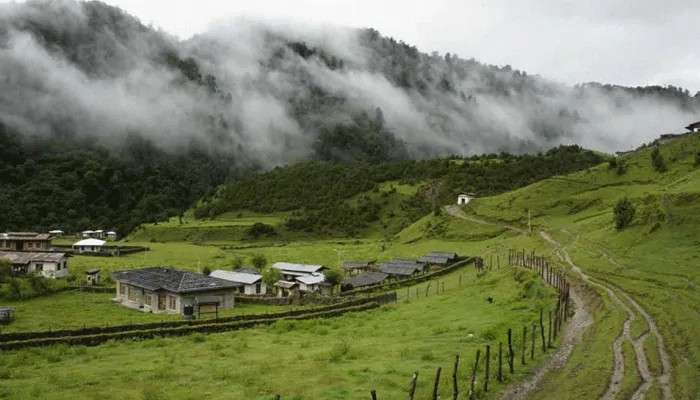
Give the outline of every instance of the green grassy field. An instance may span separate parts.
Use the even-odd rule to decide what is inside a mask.
[[[627,172],[621,176],[605,164],[564,177],[555,177],[506,194],[476,201],[469,206],[467,212],[488,219],[506,221],[523,226],[527,225],[527,209],[531,211],[535,230],[546,229],[567,248],[575,262],[593,277],[629,294],[652,315],[663,335],[673,366],[672,383],[673,395],[678,399],[696,399],[700,390],[700,340],[695,333],[700,329],[700,293],[697,289],[700,282],[700,168],[694,164],[694,156],[700,149],[700,136],[692,135],[662,144],[661,151],[669,170],[663,173],[652,170],[649,148],[625,157]],[[622,197],[630,197],[638,210],[631,226],[619,232],[614,229],[612,207]],[[565,385],[576,382],[566,371],[575,372],[577,377],[589,376],[571,363],[555,383]],[[586,341],[602,340],[611,342],[617,329],[586,337]],[[646,343],[647,359],[659,369],[659,357],[653,346]],[[632,326],[632,334],[640,335],[644,330],[637,320]],[[583,364],[584,370],[594,374],[596,369]],[[626,381],[633,381],[634,377],[625,375]],[[627,368],[630,374],[635,373],[634,368]]]
[[[192,399],[204,397],[214,399],[269,399],[276,393],[294,399],[332,399],[367,398],[370,389],[376,389],[383,399],[404,399],[412,372],[419,371],[418,398],[426,398],[432,387],[433,375],[438,365],[444,368],[441,392],[445,399],[451,391],[450,369],[456,353],[465,357],[460,370],[461,391],[466,391],[466,377],[476,349],[505,340],[507,327],[518,328],[534,321],[540,306],[553,305],[552,291],[541,286],[535,278],[527,278],[522,284],[513,279],[511,270],[505,268],[478,278],[472,269],[459,270],[441,279],[445,284],[445,292],[425,294],[424,286],[401,290],[402,297],[398,304],[365,313],[352,314],[328,320],[284,321],[271,326],[236,332],[134,342],[118,342],[92,348],[59,346],[46,349],[30,349],[2,354],[0,398],[27,399],[31,398],[54,399],[85,398],[118,399]],[[536,363],[523,367],[517,363],[515,377],[508,376],[506,383],[524,376]],[[493,380],[489,399],[503,387]],[[538,349],[537,362],[545,358]],[[486,302],[487,297],[494,297],[494,304]],[[492,372],[495,376],[495,357],[492,361]],[[535,290],[527,282],[534,282],[539,289]]]

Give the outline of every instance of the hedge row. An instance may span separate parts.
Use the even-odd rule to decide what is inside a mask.
[[[293,316],[264,318],[224,323],[212,323],[196,326],[184,326],[172,328],[163,328],[79,336],[42,338],[10,342],[0,343],[0,350],[13,350],[30,347],[43,347],[57,344],[72,345],[95,346],[113,340],[133,340],[150,339],[156,337],[181,336],[197,333],[216,333],[250,328],[261,325],[268,325],[281,320],[299,320],[335,317],[350,312],[359,312],[381,307],[377,301],[347,307]]]
[[[90,327],[75,329],[7,333],[0,335],[0,343],[38,339],[75,337],[80,336],[109,334],[148,330],[215,324],[223,324],[235,322],[273,318],[284,318],[300,316],[312,313],[324,312],[371,303],[385,304],[396,301],[396,292],[390,292],[370,297],[358,298],[327,306],[265,314],[254,314],[234,316],[212,320],[185,320],[149,323],[108,326],[102,327]]]
[[[383,291],[392,290],[420,283],[449,273],[469,263],[474,261],[473,256],[465,259],[438,270],[412,278],[393,281],[386,283],[369,286],[343,292],[341,292],[340,296],[348,296],[366,293],[370,293],[376,291]]]

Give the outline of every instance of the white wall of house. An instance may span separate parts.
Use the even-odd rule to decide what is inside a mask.
[[[244,285],[244,294],[249,295],[263,295],[267,293],[266,283],[262,282],[258,282],[260,283],[252,284],[248,284]],[[258,286],[259,284],[259,288],[258,290]]]
[[[63,259],[62,261],[58,262],[47,262],[33,261],[29,263],[28,270],[29,273],[35,273],[39,274],[44,277],[53,279],[58,278],[62,278],[68,276],[67,260]]]
[[[219,309],[234,308],[235,300],[235,295],[234,290],[209,291],[184,295],[168,292],[153,292],[123,283],[117,282],[115,301],[129,308],[138,309],[143,312],[177,314],[182,314],[186,305],[194,305],[203,300],[209,301],[213,298],[219,301]],[[162,297],[164,301],[164,309],[159,309],[159,297]]]

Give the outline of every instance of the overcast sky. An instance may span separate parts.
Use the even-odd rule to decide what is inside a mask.
[[[683,86],[694,92],[700,90],[700,31],[697,24],[700,19],[700,0],[421,0],[196,0],[105,0],[137,16],[145,23],[150,23],[184,39],[207,29],[209,24],[239,17],[292,21],[302,24],[331,24],[358,27],[373,27],[385,34],[417,46],[422,51],[452,52],[466,58],[473,57],[484,62],[501,65],[508,64],[531,73],[568,83],[595,81],[628,85],[669,84]]]

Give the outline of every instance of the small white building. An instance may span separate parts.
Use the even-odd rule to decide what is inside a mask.
[[[60,230],[52,230],[48,232],[52,237],[60,237],[64,235],[64,231]]]
[[[470,203],[475,197],[473,194],[459,194],[457,200],[457,205],[466,205]]]
[[[72,245],[74,251],[78,253],[100,253],[106,243],[104,240],[91,238],[89,239],[85,239],[77,242]]]
[[[321,273],[314,273],[310,275],[297,276],[295,280],[299,283],[299,291],[303,293],[308,293],[317,292],[326,293],[330,290],[330,285],[326,281],[325,275]]]
[[[106,234],[106,236],[108,240],[112,240],[114,241],[118,239],[118,236],[116,231],[108,231]]]
[[[234,271],[218,270],[211,272],[209,276],[212,277],[232,282],[242,284],[239,288],[239,293],[247,295],[265,295],[267,292],[266,284],[262,280],[262,275],[251,269],[239,269]]]
[[[13,274],[21,275],[32,274],[37,274],[47,278],[62,278],[68,276],[68,260],[65,253],[49,252],[10,252],[0,251],[0,259],[7,260],[12,266]]]
[[[320,273],[327,268],[325,266],[319,265],[297,264],[293,263],[281,262],[277,262],[272,265],[273,269],[279,270],[282,276],[284,281],[294,281],[296,277],[305,276]]]

